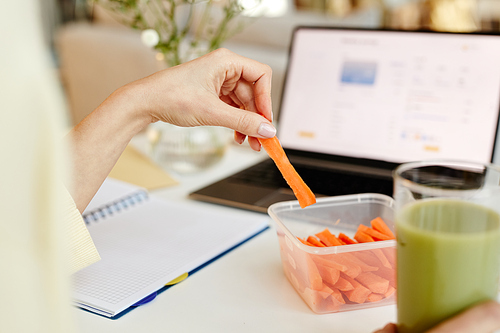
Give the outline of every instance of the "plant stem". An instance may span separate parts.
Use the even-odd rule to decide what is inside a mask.
[[[243,8],[239,3],[240,0],[227,0],[223,8],[223,15],[214,22],[212,15],[214,8],[213,4],[214,0],[199,1],[193,0],[90,0],[101,5],[112,13],[119,14],[122,22],[136,29],[155,29],[160,37],[160,41],[154,48],[165,55],[165,60],[169,66],[175,66],[194,57],[211,51],[221,46],[222,42],[231,35],[231,21],[242,12]],[[189,6],[186,21],[178,22],[177,12],[182,5]],[[181,46],[191,31],[190,43],[185,51]],[[197,8],[202,10],[198,16]],[[241,30],[240,26],[235,30]]]
[[[222,42],[225,38],[227,33],[226,30],[229,23],[235,16],[241,12],[238,4],[228,3],[224,8],[225,15],[218,27],[215,33],[210,42],[209,51],[212,51],[220,47]]]

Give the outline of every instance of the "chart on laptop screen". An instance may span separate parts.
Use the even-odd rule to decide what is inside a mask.
[[[295,34],[280,117],[279,132],[281,142],[286,148],[353,157],[399,162],[434,158],[461,159],[483,162],[490,162],[498,122],[500,83],[500,36],[424,33],[408,33],[326,29],[304,29]]]

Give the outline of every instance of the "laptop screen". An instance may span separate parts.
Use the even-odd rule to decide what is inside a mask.
[[[489,35],[335,29],[327,28],[300,28],[295,31],[293,40],[279,118],[279,135],[282,145],[289,149],[398,163],[413,160],[436,159],[457,159],[481,162],[491,162],[499,117],[500,85],[500,36]]]

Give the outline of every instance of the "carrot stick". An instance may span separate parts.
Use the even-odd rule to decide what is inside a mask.
[[[325,256],[326,259],[331,262],[335,262],[346,267],[346,270],[341,271],[349,276],[353,278],[357,277],[362,271],[361,267],[356,263],[351,260],[343,254],[335,254],[331,255]]]
[[[314,246],[312,247],[316,246],[312,244],[311,243],[304,239],[302,239],[299,237],[297,237],[298,240],[304,244],[310,246]]]
[[[358,241],[359,243],[374,242],[374,239],[370,236],[363,232],[358,229],[358,230],[354,236],[354,239]]]
[[[346,292],[344,291],[349,291],[354,289],[354,286],[348,281],[342,277],[339,277],[338,281],[337,282],[334,286],[336,288],[341,291]]]
[[[388,259],[384,253],[383,249],[375,249],[371,250],[368,250],[355,252],[355,256],[357,257],[367,264],[371,266],[375,266],[381,268],[383,267],[391,269],[394,267]]]
[[[325,285],[323,289],[318,291],[307,288],[300,294],[301,296],[314,312],[322,313],[327,312],[333,312],[338,311],[341,304],[346,304],[339,301],[334,295],[336,295],[334,290],[330,289],[331,288]]]
[[[396,274],[394,269],[390,269],[385,267],[380,267],[378,271],[377,271],[373,273],[383,278],[388,280],[391,287],[396,288]]]
[[[354,288],[353,290],[345,291],[344,292],[344,293],[351,302],[358,303],[364,303],[369,295],[371,294],[371,291],[360,283],[354,279],[351,278],[347,276],[343,277],[350,283],[351,283]]]
[[[395,267],[396,261],[396,250],[393,246],[393,248],[385,248],[381,249],[388,260],[392,266],[393,267]]]
[[[387,258],[384,253],[381,249],[373,249],[373,252],[382,263],[383,265],[384,266],[390,269],[394,268],[393,267]]]
[[[344,302],[340,302],[333,294],[326,300],[330,300],[330,302],[325,304],[325,310],[328,312],[335,312],[339,311],[340,307],[345,304],[345,300]],[[342,295],[339,296],[342,298],[343,301]]]
[[[342,272],[344,272],[348,270],[348,267],[335,261],[329,260],[322,258],[324,256],[320,256],[318,255],[314,257],[313,258],[313,259],[317,265],[322,265],[322,266],[334,268]]]
[[[357,251],[353,254],[366,264],[372,266],[379,267],[383,266],[382,262],[378,258],[373,252],[373,250],[364,250],[362,251]]]
[[[310,284],[310,288],[314,290],[321,290],[324,284],[318,268],[310,256],[306,256],[307,263],[307,267],[308,279]]]
[[[326,246],[314,237],[313,236],[309,236],[306,240],[310,243],[317,247],[324,247]]]
[[[331,287],[332,291],[332,295],[331,295],[335,300],[341,304],[345,304],[345,301],[343,297],[342,296],[341,291],[334,287]]]
[[[394,238],[387,235],[376,230],[366,226],[362,224],[361,223],[358,227],[358,229],[372,237],[375,241],[384,240],[389,240],[394,239]]]
[[[326,246],[338,246],[343,244],[326,228],[324,230],[320,232],[315,234]]]
[[[377,302],[383,299],[384,297],[384,295],[373,293],[371,293],[367,298],[366,300],[370,302]]]
[[[389,281],[381,277],[370,272],[363,272],[355,278],[355,279],[371,291],[371,292],[379,294],[384,294],[388,291],[389,285]]]
[[[319,293],[322,298],[325,299],[330,296],[333,292],[333,291],[330,287],[325,284],[323,284],[321,289],[318,290]]]
[[[316,291],[306,287],[302,293],[300,294],[301,296],[304,300],[314,312],[320,312],[322,309],[322,305],[324,300],[320,292]]]
[[[351,253],[344,253],[342,255],[356,264],[360,267],[363,272],[368,272],[377,271],[379,268],[377,266],[373,266],[366,263],[362,260],[358,258],[355,254]]]
[[[354,237],[357,241],[361,243],[368,242],[374,242],[374,239],[370,236],[358,229]],[[392,268],[392,266],[389,261],[385,256],[381,249],[374,249],[373,252],[378,259],[380,260],[383,265],[384,266],[388,268]]]
[[[392,238],[390,239],[395,239],[395,237],[393,233],[387,225],[383,220],[382,218],[378,217],[371,221],[371,225],[373,229],[390,237]]]
[[[313,193],[298,174],[289,161],[277,137],[275,135],[273,138],[267,139],[259,138],[259,141],[278,168],[286,181],[291,188],[300,204],[301,208],[304,208],[315,203],[316,199]]]
[[[317,268],[323,280],[324,281],[332,285],[333,285],[337,282],[339,277],[340,277],[340,272],[338,269],[321,265],[317,265]]]
[[[357,242],[349,237],[343,233],[339,233],[338,239],[339,237],[339,239],[347,244],[357,244]]]
[[[389,286],[388,291],[383,295],[387,298],[391,296],[396,290],[393,286]]]

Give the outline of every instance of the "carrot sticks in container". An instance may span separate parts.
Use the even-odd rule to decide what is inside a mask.
[[[371,247],[364,250],[342,251],[335,253],[322,254],[320,253],[303,252],[303,260],[295,250],[289,253],[286,247],[281,249],[288,252],[286,258],[292,258],[295,268],[286,267],[285,273],[290,278],[296,289],[309,306],[317,313],[337,312],[346,307],[361,306],[377,303],[393,295],[396,290],[395,271],[395,249],[393,245],[387,247],[375,248]],[[359,225],[352,239],[344,233],[336,235],[326,228],[314,234],[298,239],[306,246],[324,249],[331,247],[340,247],[370,243],[395,239],[394,234],[381,218],[377,217],[369,226],[363,224]],[[305,259],[307,269],[301,270],[298,263]]]

